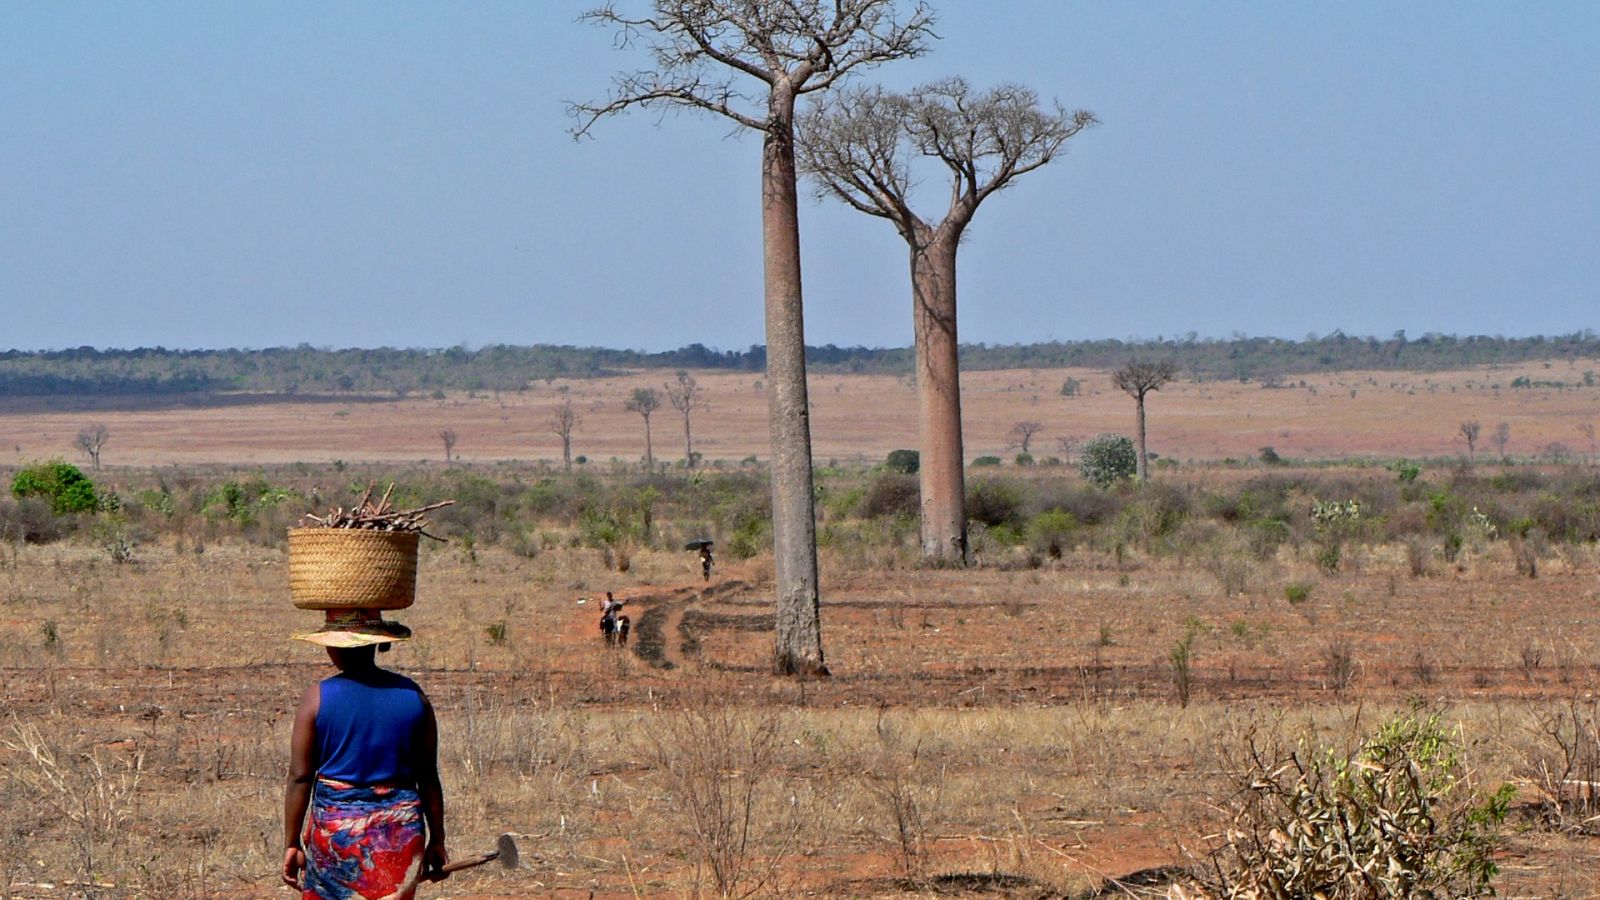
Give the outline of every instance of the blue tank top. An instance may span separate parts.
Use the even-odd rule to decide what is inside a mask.
[[[320,704],[315,723],[320,776],[358,785],[386,783],[414,784],[416,779],[412,763],[424,720],[424,696],[417,683],[399,674],[380,669],[357,676],[342,673],[320,682]]]

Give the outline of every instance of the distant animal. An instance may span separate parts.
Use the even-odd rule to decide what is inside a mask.
[[[601,606],[600,632],[607,645],[616,646],[626,646],[631,626],[631,622],[628,616],[620,614],[625,602],[614,599],[609,590]]]

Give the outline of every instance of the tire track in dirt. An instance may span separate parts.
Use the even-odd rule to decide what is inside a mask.
[[[691,604],[735,596],[750,589],[750,585],[742,580],[734,579],[709,585],[703,588],[683,587],[675,588],[664,594],[646,594],[629,601],[654,604],[640,615],[635,627],[637,638],[634,649],[636,655],[654,668],[668,670],[680,668],[685,665],[683,619]]]

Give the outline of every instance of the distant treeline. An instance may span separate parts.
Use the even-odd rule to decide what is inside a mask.
[[[0,397],[178,394],[228,392],[405,394],[443,390],[520,390],[541,379],[600,377],[638,368],[763,371],[767,359],[764,346],[725,352],[695,344],[659,353],[550,345],[431,349],[326,349],[307,346],[246,350],[94,349],[0,352]],[[1261,337],[1073,341],[1015,345],[963,345],[962,366],[969,370],[1013,368],[1113,368],[1132,359],[1170,359],[1187,378],[1275,381],[1291,375],[1348,370],[1435,370],[1553,359],[1600,358],[1600,338],[1589,328],[1566,336],[1515,338],[1429,334],[1409,340],[1402,331],[1387,339],[1349,336],[1339,332],[1298,341]],[[902,374],[911,371],[911,349],[824,346],[807,348],[812,372]]]

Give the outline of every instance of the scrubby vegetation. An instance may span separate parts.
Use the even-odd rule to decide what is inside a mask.
[[[1245,478],[1218,479],[1204,474],[1140,486],[1121,479],[1088,481],[1063,467],[989,468],[969,479],[967,505],[978,564],[1036,566],[1078,548],[1121,556],[1129,551],[1200,560],[1231,593],[1242,589],[1250,564],[1286,552],[1335,574],[1356,551],[1402,547],[1413,576],[1424,576],[1497,542],[1505,542],[1521,576],[1537,577],[1540,559],[1562,546],[1600,541],[1600,477],[1583,467],[1421,470],[1410,462],[1397,474],[1377,466],[1365,471],[1272,468]],[[298,465],[248,471],[124,472],[117,491],[97,489],[76,467],[54,460],[22,468],[11,475],[13,499],[0,501],[0,539],[44,543],[87,529],[98,538],[113,529],[137,544],[163,537],[195,549],[224,538],[280,548],[286,531],[305,512],[346,502],[373,481],[398,481],[395,503],[420,506],[449,498],[458,502],[435,515],[435,532],[480,546],[500,545],[528,557],[554,545],[592,547],[615,568],[640,549],[666,547],[709,534],[736,560],[756,556],[770,548],[769,487],[758,467],[646,475],[625,470],[566,474],[538,466],[371,468]],[[919,483],[901,467],[820,470],[820,542],[914,566]],[[1123,474],[1127,459],[1090,467]],[[1290,585],[1290,601],[1302,600],[1310,586]]]

